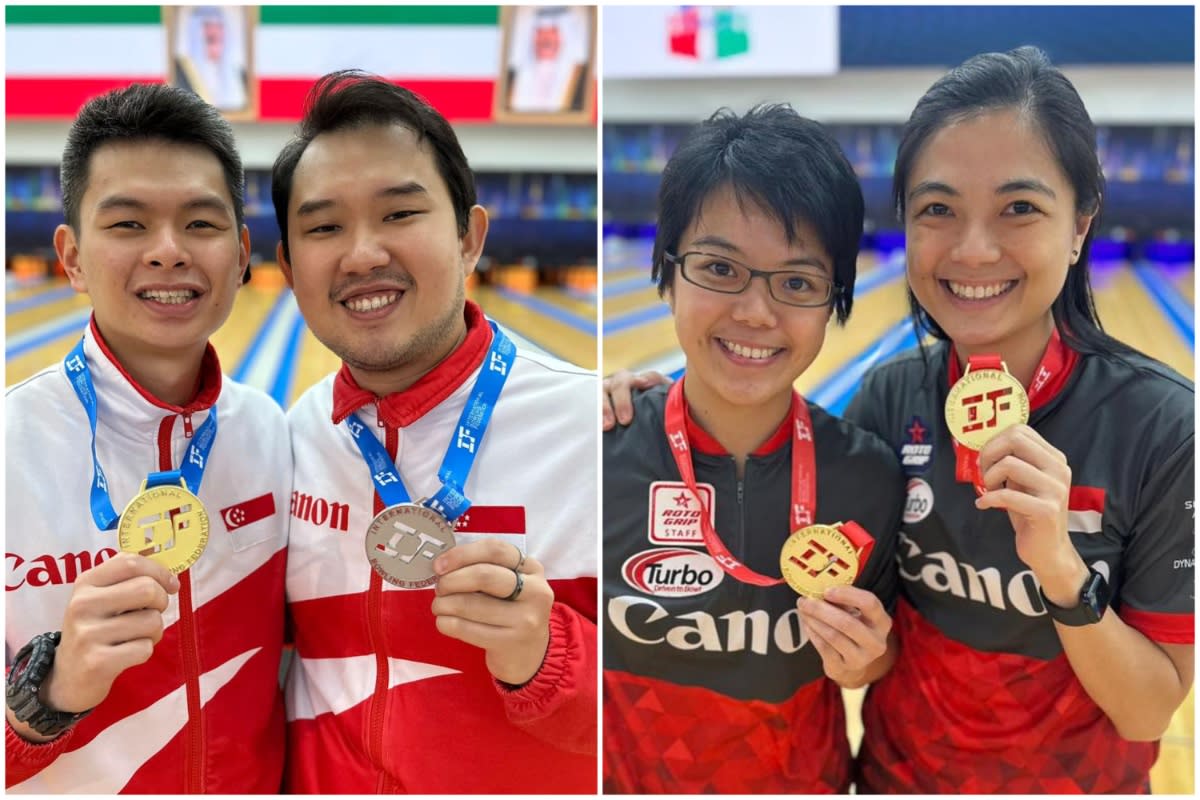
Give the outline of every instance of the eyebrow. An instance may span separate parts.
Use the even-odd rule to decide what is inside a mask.
[[[1039,180],[1031,178],[1021,178],[1009,181],[998,187],[995,194],[1004,194],[1016,192],[1030,191],[1046,195],[1052,199],[1056,199],[1056,194],[1048,185]]]
[[[1002,195],[1016,192],[1031,191],[1045,195],[1053,199],[1057,199],[1055,192],[1046,184],[1039,180],[1031,178],[1021,178],[1008,181],[997,188],[995,194]],[[910,201],[923,194],[938,193],[945,194],[956,198],[961,194],[948,184],[938,181],[924,181],[917,184],[907,196]]]
[[[419,196],[428,196],[429,192],[423,185],[415,181],[409,181],[404,183],[386,187],[375,194],[377,198],[389,198]],[[302,202],[298,207],[296,213],[298,217],[302,217],[320,212],[337,205],[337,201],[331,198],[319,198]]]
[[[730,252],[744,259],[744,253],[735,245],[722,237],[715,235],[708,235],[691,241],[688,248],[703,247],[716,247]],[[814,257],[803,257],[790,259],[782,263],[782,266],[794,267],[807,266],[817,268],[826,273],[830,272],[829,267],[822,261]]]
[[[135,197],[127,195],[112,195],[102,199],[97,205],[97,211],[102,212],[120,209],[127,209],[143,211],[149,208],[149,204]],[[187,211],[205,209],[229,215],[231,210],[226,202],[214,195],[204,195],[191,199],[183,204],[182,209]]]

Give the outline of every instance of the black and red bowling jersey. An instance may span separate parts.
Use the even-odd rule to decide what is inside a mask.
[[[1145,791],[1159,744],[1125,741],[1076,679],[1042,603],[1034,575],[1017,557],[1014,532],[1004,510],[976,510],[973,486],[956,481],[954,450],[943,412],[948,389],[949,344],[929,347],[927,360],[915,349],[871,371],[847,411],[847,417],[891,442],[908,477],[904,522],[898,544],[900,598],[895,619],[901,650],[895,667],[869,690],[864,709],[865,736],[858,768],[859,791],[938,793],[1133,793]],[[1072,470],[1068,525],[1072,541],[1085,562],[1106,575],[1114,595],[1110,611],[1157,643],[1193,643],[1193,575],[1194,385],[1163,365],[1141,356],[1082,355],[1056,396],[1031,413],[1030,426],[1065,455]]]
[[[611,793],[844,793],[852,773],[840,689],[824,675],[820,657],[799,624],[795,593],[787,584],[757,588],[726,575],[704,547],[698,522],[703,511],[682,482],[664,432],[665,386],[634,395],[635,421],[605,434],[603,538],[604,790]],[[875,538],[875,548],[855,584],[873,590],[890,610],[896,592],[895,543],[903,499],[903,481],[896,460],[884,442],[810,404],[814,432],[818,523],[856,521]],[[790,532],[791,472],[791,427],[788,422],[747,461],[742,481],[737,478],[733,458],[688,418],[697,481],[721,538],[733,556],[763,575],[780,576],[779,553]]]

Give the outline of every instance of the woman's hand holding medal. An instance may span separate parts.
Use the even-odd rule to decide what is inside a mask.
[[[486,538],[456,546],[434,559],[434,570],[438,576],[432,608],[439,632],[485,650],[487,667],[494,678],[506,684],[521,685],[532,679],[542,664],[549,644],[549,621],[554,594],[544,575],[544,568],[535,558],[526,556],[513,544],[497,538]]]
[[[826,675],[844,688],[857,688],[880,676],[890,665],[879,660],[888,650],[888,639],[893,623],[877,596],[866,590],[852,586],[836,586],[825,590],[823,599],[798,596],[797,606],[804,630],[821,657]]]
[[[1058,596],[1067,607],[1075,603],[1087,569],[1070,539],[1067,525],[1069,495],[1072,473],[1064,454],[1052,446],[1033,428],[1023,424],[1008,428],[989,441],[979,452],[979,468],[986,492],[975,501],[978,509],[1002,509],[1007,511],[1016,537],[1017,555],[1033,572],[1052,601]],[[1057,591],[1059,581],[1063,586],[1063,591]]]
[[[55,710],[74,713],[94,708],[106,698],[115,679],[128,668],[147,662],[163,634],[163,612],[168,607],[169,597],[180,589],[179,579],[163,565],[143,556],[121,553],[82,573],[74,583],[62,625],[62,636],[51,671],[42,689],[43,700]]]

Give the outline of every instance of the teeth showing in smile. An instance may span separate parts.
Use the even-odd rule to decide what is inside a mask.
[[[389,305],[395,302],[401,294],[394,292],[385,294],[360,297],[344,301],[344,305],[351,310],[357,312],[363,312],[375,310]]]
[[[741,357],[756,360],[764,360],[770,358],[779,352],[784,348],[765,348],[745,347],[736,343],[720,339],[718,339],[721,345],[730,352]]]
[[[951,281],[946,282],[952,293],[961,298],[970,300],[987,299],[1006,292],[1015,285],[1016,281],[1006,281],[984,286],[978,286],[962,284]]]
[[[148,290],[140,293],[139,297],[166,304],[181,304],[187,302],[196,296],[196,292],[192,290]]]

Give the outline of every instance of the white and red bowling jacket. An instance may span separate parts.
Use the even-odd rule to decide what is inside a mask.
[[[97,452],[116,511],[136,495],[147,473],[178,468],[194,433],[217,407],[218,429],[198,495],[210,514],[209,545],[197,562],[180,575],[181,587],[164,613],[165,633],[148,662],[121,673],[104,702],[66,734],[46,744],[29,744],[6,725],[6,786],[10,793],[278,793],[283,766],[284,718],[278,675],[283,632],[283,588],[292,461],[283,411],[264,393],[223,379],[214,349],[207,348],[196,398],[184,408],[166,405],[152,397],[128,376],[105,346],[93,322],[85,336],[85,351],[98,399]],[[84,571],[117,554],[117,530],[98,531],[88,504],[93,475],[88,418],[60,362],[6,391],[7,480],[6,533],[6,664],[35,634],[60,630],[73,582]]]
[[[430,607],[434,589],[403,590],[383,581],[373,572],[364,552],[365,531],[381,507],[367,466],[342,420],[355,411],[389,451],[413,500],[433,495],[441,484],[436,475],[493,336],[478,305],[467,303],[467,338],[450,356],[408,390],[379,398],[357,386],[345,368],[310,389],[288,414],[297,464],[286,591],[297,655],[286,686],[289,754],[285,785],[293,793],[595,793],[597,770],[597,581],[597,381],[594,373],[519,349],[463,491],[474,505],[455,524],[459,544],[495,535],[542,562],[554,593],[548,653],[532,681],[515,690],[497,683],[486,669],[484,651],[438,632]]]

